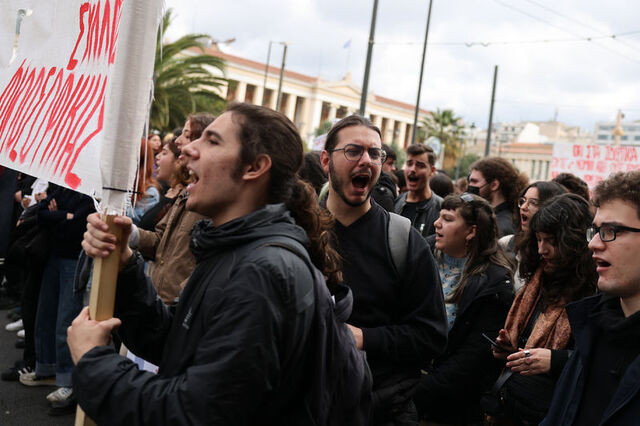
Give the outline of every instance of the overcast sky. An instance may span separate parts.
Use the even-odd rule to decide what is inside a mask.
[[[428,109],[451,108],[467,122],[482,128],[487,126],[494,64],[499,66],[494,122],[552,120],[557,111],[557,119],[593,133],[595,121],[614,120],[618,108],[622,108],[627,120],[640,120],[640,2],[617,0],[434,0],[433,5],[421,100],[421,106]],[[225,52],[265,62],[269,40],[289,42],[287,69],[335,81],[350,71],[356,84],[362,86],[373,0],[248,0],[222,1],[166,0],[166,7],[174,9],[176,19],[166,37],[172,39],[189,32],[207,33],[219,40],[235,38],[235,43],[221,47]],[[429,0],[379,0],[369,91],[413,104],[416,100],[421,57]],[[274,47],[272,51],[272,63],[279,63],[282,51]],[[351,49],[342,47],[351,39]]]

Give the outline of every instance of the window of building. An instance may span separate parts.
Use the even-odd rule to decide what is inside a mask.
[[[597,139],[600,140],[608,140],[608,135],[598,135]]]

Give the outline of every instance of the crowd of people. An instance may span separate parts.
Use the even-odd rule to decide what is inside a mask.
[[[397,153],[382,142],[381,131],[366,118],[354,114],[339,120],[328,132],[323,152],[304,153],[304,144],[294,125],[284,115],[264,107],[234,102],[222,115],[195,114],[165,139],[154,133],[142,141],[137,179],[127,212],[114,220],[123,232],[119,241],[108,230],[89,197],[26,175],[13,179],[12,225],[4,261],[5,296],[19,301],[6,330],[21,331],[24,356],[1,375],[28,386],[56,386],[48,396],[52,416],[73,410],[77,402],[97,424],[137,424],[554,425],[630,425],[640,419],[640,257],[640,171],[615,173],[590,190],[579,177],[564,173],[549,181],[531,182],[506,159],[488,156],[471,164],[468,177],[454,182],[436,167],[436,155],[426,144],[407,146],[405,164],[397,164]],[[93,258],[107,256],[121,246],[114,319],[92,321],[86,306]],[[144,371],[130,354],[156,365],[156,371]]]

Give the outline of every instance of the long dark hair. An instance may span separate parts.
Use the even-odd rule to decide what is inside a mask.
[[[334,224],[334,220],[331,214],[319,206],[316,193],[311,185],[298,178],[297,174],[303,163],[303,142],[294,124],[284,115],[268,108],[244,103],[232,103],[225,110],[232,113],[232,118],[239,127],[239,136],[241,143],[240,162],[239,166],[252,163],[258,155],[265,154],[270,157],[272,165],[270,171],[268,203],[284,203],[291,213],[297,224],[305,230],[310,241],[310,255],[313,262],[324,274],[330,289],[341,280],[341,264],[339,255],[331,245],[331,230]]]
[[[568,192],[564,186],[553,181],[538,181],[529,185],[521,191],[520,198],[524,197],[527,191],[531,188],[536,188],[538,192],[538,207],[539,209],[549,200],[555,196],[563,194]],[[517,231],[515,237],[515,252],[517,253],[522,249],[522,245],[526,239],[526,233],[521,229],[520,211],[519,207],[514,213],[514,221],[517,225]]]
[[[598,276],[596,270],[596,266],[586,240],[586,230],[591,224],[593,218],[587,201],[578,195],[567,193],[552,198],[534,215],[529,226],[529,231],[521,252],[520,275],[526,280],[531,279],[541,265],[536,235],[539,232],[553,235],[555,242],[555,256],[553,260],[553,271],[542,275],[542,293],[543,307],[558,303],[566,303],[577,300],[594,293]]]
[[[443,201],[441,209],[446,210],[458,211],[460,215],[468,226],[476,225],[476,236],[470,240],[468,247],[468,258],[460,282],[448,301],[458,303],[463,294],[464,288],[469,279],[486,271],[491,263],[501,266],[511,271],[513,266],[498,244],[497,238],[499,234],[496,217],[493,210],[488,202],[479,196],[467,193],[460,195],[449,195]],[[442,253],[436,253],[436,257],[440,257]]]

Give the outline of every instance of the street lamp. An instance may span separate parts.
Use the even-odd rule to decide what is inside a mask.
[[[262,105],[265,106],[266,102],[266,96],[268,72],[270,63],[271,48],[273,44],[280,44],[284,46],[282,66],[281,69],[279,85],[278,94],[278,104],[276,109],[278,109],[280,100],[279,101],[284,68],[285,64],[287,46],[286,42],[269,41],[266,65],[265,67],[265,71],[263,89]]]

